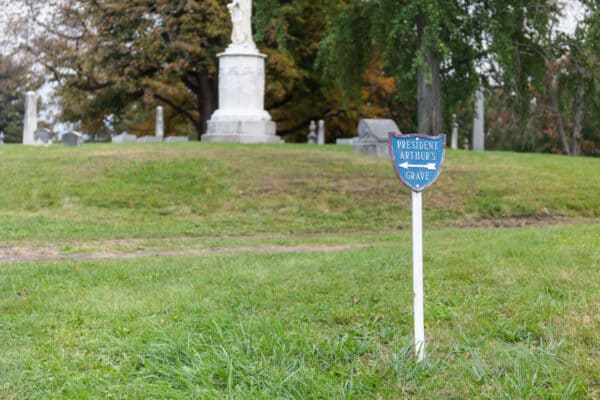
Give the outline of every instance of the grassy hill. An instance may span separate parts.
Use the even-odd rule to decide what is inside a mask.
[[[345,147],[207,145],[191,143],[171,145],[87,145],[80,148],[0,146],[0,400],[29,399],[390,399],[600,399],[600,159],[576,159],[544,155],[450,151],[440,181],[424,195],[425,219],[424,287],[427,360],[416,364],[412,352],[412,318],[410,194],[395,176],[389,161],[355,154]],[[3,258],[7,253],[42,255],[38,257]]]
[[[410,222],[410,193],[395,177],[389,161],[356,154],[347,147],[294,145],[276,146],[237,146],[192,143],[177,145],[137,145],[129,146],[89,145],[78,148],[29,148],[21,146],[0,146],[0,236],[5,240],[28,238],[44,240],[117,238],[126,237],[207,237],[264,233],[371,232],[391,231],[408,227]],[[506,153],[449,151],[442,175],[436,185],[424,194],[426,227],[448,227],[540,224],[587,218],[600,219],[600,159],[572,158],[544,155]]]

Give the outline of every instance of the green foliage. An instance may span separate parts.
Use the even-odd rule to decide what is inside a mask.
[[[422,75],[427,84],[432,85],[432,66],[428,61],[429,54],[434,53],[440,56],[439,67],[444,66],[440,74],[445,110],[452,110],[465,104],[464,92],[472,92],[479,82],[474,66],[480,52],[480,37],[483,23],[479,23],[479,4],[459,5],[447,2],[399,1],[366,1],[352,0],[332,18],[327,37],[323,40],[322,59],[332,77],[336,77],[352,100],[358,100],[359,89],[363,83],[363,73],[374,58],[385,61],[385,72],[396,79],[399,99],[405,102],[414,102],[418,75]],[[402,127],[408,131],[417,127]]]
[[[199,134],[203,132],[204,122],[216,107],[216,53],[224,48],[227,42],[228,18],[224,2],[215,0],[205,1],[177,1],[163,0],[156,2],[137,1],[123,2],[113,1],[99,2],[86,0],[78,1],[73,0],[65,3],[55,21],[56,30],[51,30],[34,44],[43,56],[44,64],[61,84],[59,90],[62,100],[63,118],[72,121],[81,121],[84,129],[97,133],[102,129],[104,117],[113,114],[117,130],[129,129],[128,120],[141,109],[151,109],[159,103],[169,107],[167,114],[183,116]],[[74,32],[64,36],[64,31]]]
[[[586,17],[574,36],[558,35],[554,29],[561,16],[561,2],[517,0],[488,1],[358,0],[255,0],[254,21],[255,41],[267,56],[266,106],[278,124],[279,133],[291,141],[304,141],[309,120],[326,119],[329,142],[340,136],[353,136],[359,117],[393,117],[404,131],[449,131],[451,114],[456,113],[462,119],[472,118],[472,95],[476,87],[489,85],[490,113],[487,117],[493,148],[567,153],[571,145],[573,153],[598,154],[597,88],[598,5],[585,0]],[[54,17],[43,36],[28,41],[28,49],[57,79],[64,120],[81,121],[83,129],[93,134],[105,130],[106,117],[110,115],[116,129],[146,134],[156,105],[164,105],[169,131],[199,136],[204,130],[206,121],[217,106],[217,55],[229,42],[230,23],[225,0],[185,1],[117,1],[67,0]],[[32,12],[42,13],[41,6],[22,0]],[[532,111],[531,99],[536,98],[539,109]],[[26,27],[31,23],[12,23],[13,28]]]
[[[325,76],[317,65],[320,43],[324,38],[328,16],[333,13],[340,1],[323,0],[313,1],[298,1],[264,0],[255,2],[254,22],[258,47],[267,54],[266,107],[278,125],[278,133],[286,136],[287,141],[305,141],[310,120],[325,119],[327,126],[327,141],[333,141],[337,137],[354,133],[357,123],[357,119],[353,109],[343,104],[337,83]]]
[[[495,2],[491,8],[492,17],[490,30],[493,40],[490,46],[492,58],[500,67],[491,75],[498,84],[493,95],[494,118],[503,118],[492,122],[492,142],[507,148],[530,151],[553,152],[578,155],[582,152],[591,155],[598,154],[598,143],[592,106],[597,96],[595,83],[598,79],[598,65],[595,32],[597,24],[597,6],[586,4],[586,17],[578,25],[573,35],[557,32],[555,28],[562,15],[559,2],[532,3],[527,1],[506,2]]]
[[[26,88],[26,83],[27,71],[25,67],[16,63],[10,58],[4,56],[0,56],[0,131],[4,132],[4,141],[7,143],[18,143],[22,142],[22,135],[24,112],[24,99]]]

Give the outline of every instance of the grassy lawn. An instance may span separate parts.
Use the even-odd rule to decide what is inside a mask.
[[[166,146],[153,144],[124,146],[92,145],[79,148],[29,148],[13,145],[0,146],[0,237],[5,241],[37,240],[48,241],[142,238],[193,237],[204,239],[226,235],[254,235],[258,233],[375,232],[395,230],[410,227],[410,194],[396,178],[389,161],[355,154],[346,146],[325,146],[309,148],[305,145],[265,146],[233,146],[190,143]],[[449,151],[444,171],[434,189],[425,193],[426,224],[433,227],[479,225],[483,222],[510,217],[520,220],[543,218],[600,218],[600,182],[595,171],[600,170],[600,159],[573,159],[556,156],[502,153],[475,154],[471,152]]]
[[[0,399],[158,399],[271,399],[278,398],[311,399],[483,398],[492,399],[571,399],[598,398],[600,387],[600,278],[600,225],[538,229],[448,230],[427,233],[425,264],[426,322],[428,362],[415,366],[410,349],[412,339],[410,237],[399,233],[397,245],[334,253],[240,254],[203,257],[169,257],[119,261],[42,263],[5,265],[0,270]]]
[[[104,252],[126,255],[138,251],[156,251],[155,255],[133,259],[20,262],[0,263],[0,400],[35,399],[515,399],[600,399],[600,159],[505,153],[449,151],[440,181],[424,195],[425,225],[425,307],[428,361],[416,365],[412,353],[412,298],[410,216],[410,193],[399,183],[388,161],[359,155],[342,146],[244,146],[189,143],[169,145],[87,145],[80,148],[0,146],[0,254],[17,249],[55,251],[57,255]],[[200,255],[164,256],[162,250],[216,250]],[[303,251],[264,251],[265,246],[296,246]],[[344,251],[318,251],[318,246],[356,246]]]

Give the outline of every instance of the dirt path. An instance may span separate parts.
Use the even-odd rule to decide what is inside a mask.
[[[131,259],[156,256],[160,257],[171,256],[200,256],[224,254],[251,253],[295,253],[318,252],[334,252],[365,248],[379,245],[383,243],[370,243],[368,244],[330,245],[315,245],[277,246],[273,245],[263,246],[246,246],[198,249],[162,250],[150,250],[130,252],[101,252],[62,254],[57,250],[53,248],[20,247],[8,248],[0,248],[0,264],[7,263],[42,262],[47,262],[69,260],[102,260]]]
[[[400,231],[380,232],[352,232],[288,234],[282,233],[266,234],[258,234],[247,236],[227,236],[219,238],[223,243],[233,240],[238,242],[243,239],[273,241],[280,239],[300,239],[307,242],[321,238],[332,237],[343,238],[344,236],[355,237],[346,244],[325,244],[319,245],[301,244],[279,245],[267,244],[245,245],[236,245],[198,248],[198,242],[201,238],[182,237],[166,238],[134,238],[98,240],[85,242],[75,241],[64,241],[63,246],[29,244],[22,246],[0,245],[0,264],[32,262],[48,262],[66,260],[104,260],[131,259],[156,256],[160,257],[171,256],[203,256],[221,254],[254,253],[287,253],[332,252],[393,245],[390,241],[381,241],[381,235],[399,233]],[[548,218],[532,217],[530,218],[501,218],[485,220],[467,221],[457,228],[465,229],[480,228],[487,229],[510,228],[529,228],[536,227],[545,228],[555,226],[594,223],[600,222],[597,218]],[[74,251],[60,250],[64,248],[79,249]],[[357,234],[362,239],[356,240]]]

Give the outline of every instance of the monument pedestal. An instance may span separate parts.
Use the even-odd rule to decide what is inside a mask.
[[[276,135],[276,126],[268,112],[264,110],[265,72],[265,55],[258,52],[254,46],[240,46],[231,44],[224,53],[219,54],[219,109],[214,112],[207,124],[207,133],[201,137],[204,142],[264,143],[283,143],[283,140]]]

